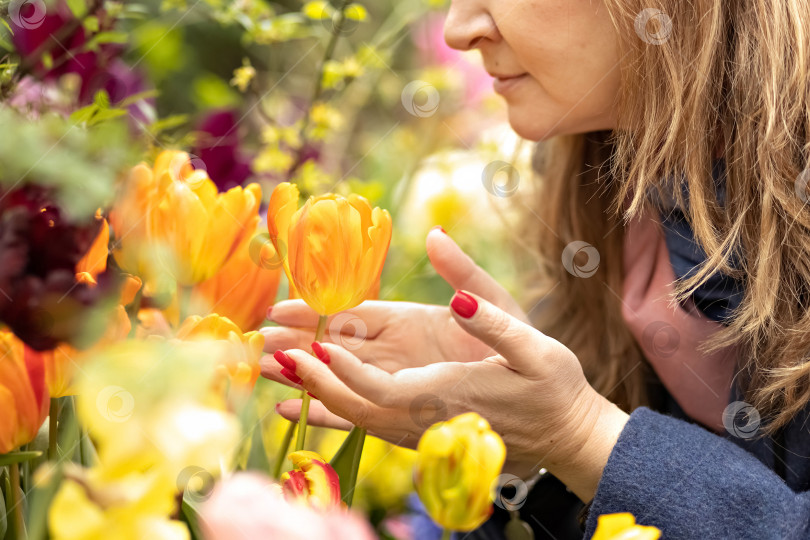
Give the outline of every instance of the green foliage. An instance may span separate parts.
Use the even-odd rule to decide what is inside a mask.
[[[0,185],[5,189],[11,189],[29,181],[55,188],[56,199],[70,216],[91,216],[97,208],[106,206],[111,201],[117,176],[127,167],[137,162],[140,152],[132,143],[125,121],[117,120],[83,124],[69,121],[55,115],[47,115],[35,121],[7,109],[0,109],[0,130],[15,136],[6,138],[0,148],[0,163],[4,164],[0,172]],[[97,108],[96,114],[108,103],[102,95],[92,106]]]

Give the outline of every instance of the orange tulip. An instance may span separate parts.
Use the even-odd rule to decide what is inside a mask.
[[[48,415],[49,403],[49,395],[45,383],[43,359],[41,355],[28,348],[9,331],[0,331],[0,412],[0,454],[8,453],[18,447],[31,441]]]
[[[298,205],[299,192],[295,184],[281,183],[273,190],[268,209],[268,228],[271,240],[280,256],[287,276],[302,299],[321,315],[330,315],[356,306],[369,296],[380,276],[391,238],[392,226],[390,214],[385,210],[372,207],[365,198],[354,194],[346,198],[332,193],[310,198],[299,210]]]
[[[244,333],[230,319],[214,314],[205,317],[193,316],[187,318],[177,331],[176,338],[187,341],[208,340],[223,340],[229,342],[232,346],[227,357],[223,359],[224,363],[218,366],[218,376],[215,384],[223,390],[229,385],[231,390],[245,395],[251,393],[260,372],[259,361],[264,343],[264,337],[257,331],[251,331]]]
[[[291,453],[288,457],[294,466],[294,470],[284,473],[281,477],[282,488],[286,498],[290,500],[303,500],[318,510],[327,510],[331,508],[340,508],[342,504],[339,479],[337,474],[330,464],[317,453],[310,451],[298,451]]]
[[[101,221],[99,233],[88,251],[77,264],[75,270],[76,274],[85,273],[94,279],[101,273],[106,270],[107,262],[109,238],[109,223],[97,212],[96,219]]]
[[[247,227],[254,222],[261,199],[261,188],[255,182],[244,188],[236,187],[219,194],[217,188],[204,170],[194,170],[188,154],[176,151],[164,151],[157,157],[153,170],[142,163],[133,169],[124,191],[111,212],[111,219],[119,245],[116,250],[116,259],[122,268],[151,280],[161,280],[166,270],[181,285],[193,285],[213,277],[222,267],[241,242]]]
[[[262,242],[262,237],[258,235],[246,235],[238,248],[218,274],[194,288],[191,301],[191,306],[207,306],[207,313],[212,311],[231,320],[242,330],[256,330],[265,319],[268,306],[272,305],[275,299],[282,272],[274,247],[269,241]],[[256,216],[255,225],[247,230],[257,231],[260,217]]]

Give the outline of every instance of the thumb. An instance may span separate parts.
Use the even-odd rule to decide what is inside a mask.
[[[459,247],[443,229],[437,226],[429,232],[426,241],[426,251],[432,265],[439,275],[455,290],[466,290],[489,300],[523,321],[529,321],[520,306],[504,288]]]
[[[472,336],[486,344],[504,358],[513,370],[526,374],[537,374],[541,368],[539,360],[553,351],[557,342],[533,327],[478,296],[466,291],[457,290],[450,303],[452,313],[459,326]]]

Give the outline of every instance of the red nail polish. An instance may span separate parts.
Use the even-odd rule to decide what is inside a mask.
[[[281,369],[281,374],[287,378],[287,379],[296,384],[302,384],[303,380],[293,372],[286,368]]]
[[[478,306],[477,300],[463,291],[457,291],[451,302],[451,308],[463,318],[471,318],[476,313]]]
[[[273,306],[272,305],[268,307],[266,313],[266,319],[270,320],[272,315]]]
[[[430,230],[440,230],[442,233],[447,234],[447,233],[444,228],[440,225],[436,225]]]
[[[331,359],[327,351],[323,348],[321,344],[317,342],[313,342],[311,345],[313,351],[320,360],[327,365],[331,363]]]
[[[319,399],[315,395],[309,392],[306,392],[307,394],[308,395],[314,399]]]
[[[274,354],[275,360],[281,365],[289,370],[294,373],[296,369],[296,364],[285,352],[281,350],[277,350]]]

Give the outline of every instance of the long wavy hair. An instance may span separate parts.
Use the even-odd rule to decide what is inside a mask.
[[[705,353],[735,344],[742,351],[737,372],[746,398],[763,417],[762,433],[773,433],[801,411],[810,400],[810,146],[810,0],[604,0],[620,36],[622,90],[617,98],[619,128],[613,131],[556,137],[538,145],[535,166],[541,177],[535,211],[547,225],[530,224],[542,260],[534,280],[534,297],[543,299],[533,314],[533,323],[571,348],[578,356],[594,388],[627,410],[646,403],[647,363],[621,317],[622,243],[625,223],[652,204],[651,192],[667,193],[680,204],[707,259],[689,278],[676,282],[674,301],[683,301],[716,270],[744,281],[744,297],[725,328],[699,347]],[[599,251],[602,261],[591,279],[575,278],[559,264],[564,247],[575,240],[586,241]],[[726,162],[726,205],[718,203],[711,171],[713,158],[723,156]],[[672,172],[683,173],[683,184],[671,184]],[[688,206],[681,193],[684,186],[689,194]]]

